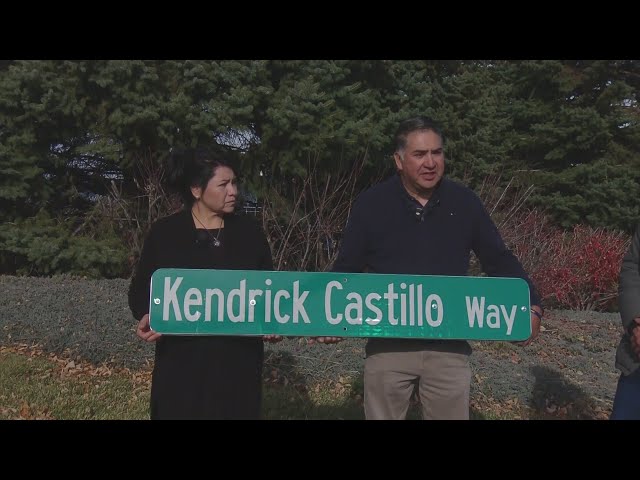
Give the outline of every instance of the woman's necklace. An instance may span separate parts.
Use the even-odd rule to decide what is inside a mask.
[[[217,235],[215,236],[210,232],[195,214],[192,209],[191,213],[196,220],[204,229],[207,233],[208,233],[212,240],[213,246],[218,247],[221,245],[221,241],[219,239],[220,236],[224,225],[224,219],[222,216],[221,220],[221,224],[218,231]]]

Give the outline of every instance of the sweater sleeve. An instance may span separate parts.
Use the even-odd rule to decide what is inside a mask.
[[[156,268],[155,247],[155,240],[156,234],[153,226],[144,242],[140,257],[135,271],[130,283],[128,294],[128,300],[129,306],[133,315],[136,320],[140,320],[145,314],[149,313],[149,301],[151,277]]]
[[[622,261],[619,282],[619,307],[621,319],[625,330],[629,328],[634,323],[633,319],[640,316],[640,224],[639,224],[632,239],[630,246]]]
[[[332,267],[331,271],[336,272],[351,272],[355,273],[362,272],[366,265],[366,242],[367,234],[365,212],[361,198],[355,201],[349,216],[347,224],[344,230],[337,257]]]
[[[531,305],[541,305],[541,298],[535,286],[517,258],[506,246],[495,224],[486,210],[480,199],[474,196],[474,218],[472,248],[478,257],[484,272],[489,276],[521,278],[529,284]]]

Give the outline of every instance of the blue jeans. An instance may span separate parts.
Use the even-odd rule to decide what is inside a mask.
[[[613,404],[613,408],[610,419],[613,420],[640,420],[640,367],[631,374],[627,376],[621,375],[617,387]]]

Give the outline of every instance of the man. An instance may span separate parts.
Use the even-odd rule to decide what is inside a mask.
[[[619,281],[619,309],[624,331],[616,353],[616,367],[622,372],[616,390],[611,417],[612,420],[640,420],[640,328],[637,327],[640,323],[640,224],[639,224],[632,239],[631,245],[622,262]]]
[[[402,121],[395,136],[396,147],[394,157],[398,174],[362,193],[354,203],[333,270],[337,272],[358,272],[460,276],[467,275],[471,250],[475,251],[487,275],[524,278],[530,285],[532,334],[525,345],[538,336],[542,314],[537,292],[518,260],[507,248],[480,200],[471,190],[444,177],[445,163],[442,132],[432,119],[421,116]],[[417,386],[424,419],[469,419],[470,371],[469,363],[470,347],[467,341],[453,340],[370,338],[367,342],[364,379],[365,413],[367,419],[405,419],[413,392]],[[333,337],[317,339],[325,344],[334,341]]]

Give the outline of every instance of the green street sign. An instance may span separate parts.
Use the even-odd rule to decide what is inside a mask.
[[[273,334],[296,336],[380,337],[517,341],[527,339],[531,335],[529,286],[520,278],[404,275],[350,273],[176,269],[159,269],[152,275],[150,301],[150,324],[152,329],[162,334],[199,335],[254,335]]]

